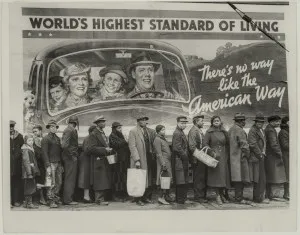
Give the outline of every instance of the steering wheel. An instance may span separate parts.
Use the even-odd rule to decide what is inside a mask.
[[[130,98],[133,98],[140,95],[145,94],[154,94],[155,96],[155,97],[159,95],[161,95],[163,98],[164,94],[165,93],[158,91],[143,91],[145,92],[141,92],[131,95]]]

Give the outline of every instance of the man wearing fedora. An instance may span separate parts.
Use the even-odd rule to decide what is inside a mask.
[[[188,140],[186,136],[183,131],[186,127],[186,123],[189,122],[185,116],[178,116],[176,120],[177,120],[177,126],[173,134],[172,143],[172,149],[173,153],[172,158],[173,158],[172,163],[174,172],[174,176],[176,185],[176,202],[179,204],[183,204],[187,201],[188,181],[188,166],[189,162],[188,151]]]
[[[235,201],[238,203],[245,204],[249,203],[243,198],[243,191],[245,185],[250,184],[251,180],[250,179],[249,164],[248,162],[250,155],[249,145],[247,141],[247,135],[244,129],[243,129],[246,123],[246,119],[244,113],[236,113],[234,119],[234,125],[230,128],[228,133],[229,137],[230,145],[230,162],[231,176],[231,180],[235,189]]]
[[[161,66],[161,63],[155,61],[151,58],[150,54],[145,52],[141,52],[134,55],[128,68],[128,73],[135,81],[135,86],[132,91],[128,93],[127,98],[158,98],[169,99],[184,100],[182,96],[178,92],[174,91],[172,93],[168,91],[163,89],[158,91],[155,87],[155,74]]]
[[[78,134],[76,129],[79,125],[78,116],[71,116],[68,121],[68,125],[64,131],[62,137],[62,157],[64,164],[64,181],[63,200],[64,204],[69,205],[75,205],[78,203],[72,200],[74,192],[76,180],[77,172],[77,159],[79,155],[78,150]]]
[[[279,142],[277,132],[275,128],[279,127],[281,122],[281,118],[277,115],[273,115],[268,118],[268,124],[265,129],[266,143],[266,158],[265,162],[266,174],[266,183],[267,181],[266,189],[266,196],[271,200],[276,200],[280,201],[279,197],[273,193],[274,191],[274,186],[282,185],[282,184],[286,183],[286,177],[283,159],[282,153]]]
[[[139,168],[147,170],[147,176],[146,189],[144,195],[140,198],[136,198],[135,200],[138,205],[142,206],[146,203],[152,203],[151,199],[152,195],[152,179],[154,171],[153,168],[154,168],[153,153],[154,155],[153,143],[156,135],[155,131],[147,127],[147,122],[149,119],[144,113],[140,112],[136,118],[137,122],[137,126],[130,130],[128,139],[128,143],[131,155],[131,159],[130,166],[132,168]]]
[[[59,194],[61,189],[63,168],[62,165],[62,150],[61,143],[59,138],[56,134],[57,130],[59,127],[55,120],[50,120],[46,126],[49,131],[49,133],[43,138],[41,142],[42,154],[43,159],[46,169],[47,173],[51,175],[51,187],[48,188],[47,195],[49,200],[50,208],[58,208],[57,204],[60,200]]]
[[[263,127],[265,120],[265,118],[262,113],[258,113],[254,120],[254,125],[250,129],[248,135],[248,140],[250,151],[250,158],[249,162],[251,179],[253,182],[253,201],[256,203],[264,203],[269,204],[269,199],[265,199],[266,181],[265,168],[266,146],[266,140],[264,132]]]
[[[191,163],[192,163],[193,169],[193,173],[194,195],[194,201],[201,203],[205,203],[208,202],[206,198],[206,190],[207,172],[207,168],[205,164],[197,160],[193,155],[196,149],[200,150],[204,147],[203,144],[204,135],[202,131],[203,126],[204,116],[199,114],[200,115],[195,115],[193,118],[193,126],[190,130],[188,134],[189,154]]]
[[[91,161],[91,173],[90,184],[93,185],[93,189],[95,193],[95,202],[99,205],[107,205],[109,204],[107,200],[108,194],[111,187],[111,169],[106,156],[111,153],[112,149],[109,146],[109,142],[108,138],[105,134],[103,129],[104,129],[106,124],[106,120],[103,115],[99,115],[101,116],[96,116],[93,123],[97,126],[92,132],[87,143],[87,150],[90,155]]]
[[[24,142],[23,136],[16,130],[15,129],[16,122],[12,120],[10,122],[10,171],[11,179],[10,177],[11,197],[11,206],[15,206],[17,207],[21,206],[21,204],[23,200],[23,195],[22,168],[22,152],[21,147],[23,146]]]

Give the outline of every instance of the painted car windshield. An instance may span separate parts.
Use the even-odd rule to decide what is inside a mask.
[[[53,60],[50,64],[48,72],[48,107],[51,113],[56,113],[68,109],[95,103],[133,99],[138,100],[151,99],[174,100],[181,102],[185,102],[189,100],[189,88],[185,72],[181,62],[177,56],[171,53],[163,51],[142,49],[96,49],[66,55]]]

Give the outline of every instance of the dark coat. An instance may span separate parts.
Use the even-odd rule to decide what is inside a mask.
[[[264,167],[260,167],[260,165],[264,165],[265,158],[263,156],[265,153],[265,147],[266,141],[265,137],[259,128],[257,128],[254,124],[249,131],[248,136],[248,140],[250,151],[250,173],[251,179],[253,182],[258,183],[259,182],[259,178],[261,174],[265,175],[265,171]]]
[[[203,142],[204,136],[202,133],[200,136],[200,133],[199,128],[194,125],[190,130],[188,134],[188,141],[190,157],[191,162],[193,162],[194,159],[193,154],[196,149],[196,148],[200,150],[203,146]]]
[[[125,139],[120,137],[115,133],[112,132],[109,138],[110,147],[113,148],[114,152],[115,150],[117,154],[117,157],[118,161],[129,162],[130,153],[128,144]]]
[[[109,147],[107,142],[103,137],[100,131],[96,128],[91,134],[88,141],[87,146],[88,144],[88,152],[90,153],[91,161],[91,175],[90,182],[93,187],[94,190],[97,191],[103,190],[112,188],[111,187],[111,170],[110,166],[106,157],[108,154],[106,147]]]
[[[83,150],[79,158],[79,169],[78,186],[79,188],[88,189],[89,189],[91,185],[90,181],[91,175],[91,161],[92,161],[89,144],[91,143],[90,140],[90,135],[86,137],[83,142],[82,149]]]
[[[37,178],[36,176],[36,182],[40,184],[44,184],[45,182],[45,173],[46,171],[44,162],[42,157],[41,140],[39,138],[35,138],[34,141],[33,147],[34,149],[35,157],[37,161],[38,168],[39,168],[40,174]]]
[[[281,129],[278,136],[279,141],[282,152],[282,156],[285,168],[286,176],[288,182],[289,180],[289,126],[287,125],[282,124],[281,127]]]
[[[173,150],[172,159],[172,166],[173,164],[175,183],[178,185],[183,184],[187,184],[188,182],[188,165],[189,161],[188,152],[188,142],[187,138],[182,130],[177,127],[174,132],[173,134],[172,143],[172,152]]]
[[[266,177],[267,183],[284,183],[286,182],[286,178],[284,165],[282,157],[282,153],[278,139],[277,133],[274,127],[273,128],[270,124],[265,128],[266,144],[266,158],[265,162],[266,172]]]
[[[236,124],[235,124],[228,130],[230,149],[230,161],[231,177],[231,181],[234,182],[239,182],[250,183],[250,175],[248,159],[249,159],[250,155],[249,145],[247,141],[247,135],[243,128]]]
[[[49,132],[42,140],[41,144],[42,152],[42,156],[46,167],[50,165],[50,163],[54,163],[61,162],[62,153],[62,149],[60,140],[58,136],[56,134]]]
[[[10,139],[10,164],[11,176],[17,175],[21,176],[22,174],[22,154],[21,147],[23,146],[24,142],[23,136],[19,133],[16,130],[14,134]]]
[[[77,160],[79,154],[78,151],[78,135],[77,131],[74,127],[70,126],[67,126],[63,133],[62,140],[62,159],[65,160]]]
[[[31,148],[25,144],[22,147],[22,162],[23,160],[22,169],[22,178],[24,179],[33,178],[39,175],[40,174],[39,170],[33,149],[29,149]]]
[[[228,162],[229,158],[229,141],[228,134],[224,128],[218,129],[211,126],[207,131],[204,137],[204,146],[210,147],[216,154],[216,158],[219,162],[215,168],[208,167],[207,185],[211,187],[225,187],[230,188],[230,175]]]

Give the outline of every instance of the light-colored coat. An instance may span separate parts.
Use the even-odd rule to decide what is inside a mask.
[[[228,132],[230,144],[230,162],[231,176],[231,180],[234,182],[241,182],[250,183],[250,175],[248,159],[249,159],[250,155],[249,145],[247,141],[247,135],[243,128],[239,126],[235,123],[229,130]]]
[[[135,162],[139,160],[141,164],[141,169],[143,169],[147,170],[147,178],[148,176],[146,187],[147,187],[151,186],[152,182],[152,174],[151,170],[152,170],[151,166],[148,166],[147,162],[146,149],[143,133],[141,127],[137,126],[135,127],[129,132],[128,143],[130,151],[131,158],[130,162],[130,166],[131,168],[135,168]],[[155,131],[149,128],[146,128],[149,136],[150,144],[150,152],[153,153],[153,143],[155,136]]]

